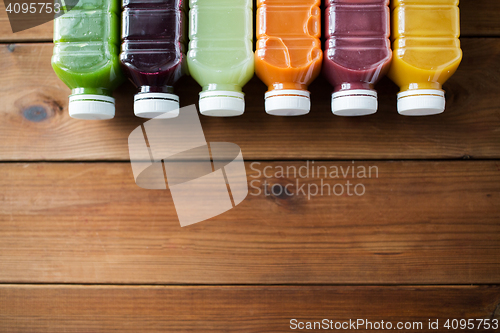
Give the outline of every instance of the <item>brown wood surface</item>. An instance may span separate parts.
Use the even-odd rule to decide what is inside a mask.
[[[372,179],[322,177],[327,184],[363,184],[367,190],[364,196],[326,195],[308,198],[294,186],[291,195],[266,195],[251,187],[248,198],[233,210],[207,221],[184,228],[180,227],[169,191],[148,191],[135,186],[129,163],[53,164],[0,164],[0,282],[50,283],[217,284],[319,284],[451,284],[498,283],[500,279],[500,162],[356,162],[356,166],[378,166],[379,176],[372,174]],[[302,179],[291,174],[286,178],[266,178],[258,173],[268,165],[278,172],[278,166],[305,166],[302,162],[291,163],[247,164],[248,180],[259,180],[251,185],[263,191],[267,180],[268,194],[276,184],[321,184],[321,179],[312,176]],[[352,162],[325,163],[315,164],[347,168]]]
[[[255,77],[247,86],[247,113],[243,116],[229,119],[202,117],[202,123],[208,142],[232,142],[240,145],[246,160],[317,159],[434,159],[471,157],[481,159],[500,158],[500,101],[498,97],[500,84],[500,39],[468,39],[463,41],[465,56],[461,67],[445,86],[447,93],[447,110],[443,115],[417,118],[398,116],[396,109],[397,87],[386,78],[379,85],[380,112],[373,116],[352,119],[334,116],[330,111],[330,87],[322,77],[311,86],[313,107],[310,115],[297,118],[274,117],[265,114],[263,97],[266,87]],[[88,122],[71,119],[67,113],[68,90],[53,72],[50,63],[52,44],[17,44],[1,46],[0,50],[2,78],[10,84],[0,87],[0,160],[19,161],[44,160],[128,160],[127,138],[132,130],[145,121],[134,116],[132,111],[134,88],[128,83],[117,90],[117,117],[109,121]],[[191,78],[183,78],[177,89],[183,106],[197,103],[199,87]]]
[[[463,61],[459,69],[444,87],[447,93],[447,110],[442,116],[411,118],[396,115],[396,86],[385,77],[378,85],[380,109],[377,115],[352,119],[336,117],[330,113],[330,85],[320,77],[311,87],[313,108],[310,116],[289,118],[267,116],[264,111],[264,86],[256,77],[245,87],[247,111],[244,116],[231,119],[201,118],[207,142],[234,142],[242,148],[250,181],[262,190],[280,189],[298,180],[293,177],[265,179],[257,174],[267,166],[305,166],[305,160],[315,160],[316,165],[345,167],[352,166],[378,166],[379,176],[371,179],[345,178],[322,180],[328,184],[362,183],[367,191],[363,197],[326,195],[307,198],[303,194],[255,196],[255,188],[240,206],[211,220],[181,229],[169,191],[146,191],[134,184],[127,149],[128,134],[145,121],[134,117],[132,109],[134,88],[127,82],[116,91],[117,117],[112,121],[89,122],[70,119],[67,113],[68,89],[54,74],[50,65],[53,22],[13,35],[2,1],[0,5],[0,164],[0,332],[290,332],[290,318],[306,321],[364,319],[387,322],[440,320],[440,331],[446,319],[500,319],[500,38],[478,38],[500,36],[500,0],[464,0],[460,2]],[[197,103],[199,86],[189,77],[182,79],[176,87],[183,106]],[[321,179],[311,175],[299,180],[299,185],[321,185]],[[445,161],[462,158],[469,161]]]
[[[490,36],[500,36],[500,24],[498,24],[498,18],[500,15],[500,2],[495,0],[463,0],[460,2],[461,18],[461,33],[462,37]],[[0,42],[23,41],[51,41],[53,37],[53,22],[49,22],[40,26],[13,34],[11,29],[5,9],[4,2],[0,2]]]
[[[5,285],[0,287],[0,326],[4,332],[168,332],[290,332],[290,320],[295,319],[303,322],[327,319],[341,323],[359,319],[372,322],[389,322],[395,326],[399,323],[422,323],[423,330],[398,330],[409,332],[437,332],[428,328],[429,318],[433,321],[439,320],[440,332],[450,331],[443,328],[447,319],[500,319],[500,288],[496,286],[486,287],[388,287],[280,286],[162,287],[74,286],[33,286]],[[466,332],[492,332],[493,330],[474,329]],[[361,325],[360,332],[380,332],[380,330],[367,330]]]

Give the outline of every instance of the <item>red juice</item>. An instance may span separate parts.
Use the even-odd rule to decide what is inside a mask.
[[[327,39],[325,47],[323,70],[323,74],[334,87],[334,92],[332,96],[332,112],[337,115],[346,116],[358,116],[376,113],[378,107],[377,96],[374,86],[388,70],[392,57],[390,42],[390,13],[387,0],[325,0],[326,8],[326,33]]]
[[[134,99],[134,111],[137,117],[152,118],[165,113],[164,117],[174,117],[178,115],[179,99],[174,93],[173,86],[180,77],[185,73],[186,67],[185,54],[186,50],[185,43],[185,0],[123,0],[122,27],[122,51],[120,57],[122,67],[124,72],[139,90]]]

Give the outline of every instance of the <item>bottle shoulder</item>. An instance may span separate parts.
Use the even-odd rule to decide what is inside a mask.
[[[53,39],[55,43],[60,42],[96,42],[105,41],[113,43],[119,43],[120,37],[120,33],[119,29],[120,25],[119,17],[116,13],[101,10],[95,11],[82,11],[72,10],[68,13],[59,17],[54,20],[54,35]]]

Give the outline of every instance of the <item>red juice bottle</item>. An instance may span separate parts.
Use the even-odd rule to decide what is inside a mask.
[[[392,56],[390,41],[390,21],[389,0],[325,0],[326,8],[326,34],[327,38],[324,55],[323,74],[334,87],[334,92],[332,96],[332,113],[341,116],[359,116],[372,114],[376,112],[378,107],[377,93],[374,89],[375,84],[388,71]]]
[[[173,86],[176,82],[186,71],[185,44],[185,0],[123,0],[122,27],[122,51],[120,57],[122,67],[124,72],[139,90],[134,99],[134,112],[137,117],[152,118],[165,113],[164,117],[177,117],[179,110],[179,97],[173,93]]]

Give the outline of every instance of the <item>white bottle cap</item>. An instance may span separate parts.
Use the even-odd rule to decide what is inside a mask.
[[[311,108],[310,95],[309,91],[297,90],[274,90],[265,93],[265,109],[268,114],[279,116],[298,116],[308,114]]]
[[[82,94],[80,95],[71,95],[69,98],[69,114],[71,118],[86,120],[103,120],[112,119],[115,114],[115,99],[112,97],[101,95],[96,95]]]
[[[179,114],[179,98],[177,95],[168,93],[139,93],[134,96],[134,114],[138,117],[151,119],[160,116],[165,119],[168,118],[176,118]]]
[[[332,111],[335,115],[342,116],[361,116],[370,115],[376,113],[378,108],[377,93],[376,91],[365,89],[352,90],[340,91],[332,94]]]
[[[240,92],[226,91],[206,91],[199,94],[199,103],[200,113],[207,116],[222,117],[228,117],[239,116],[243,114],[245,109],[245,105],[244,94]]]
[[[398,110],[399,114],[407,116],[418,116],[435,115],[444,112],[445,108],[445,94],[443,90],[433,89],[418,89],[416,90],[410,90],[398,93]]]

